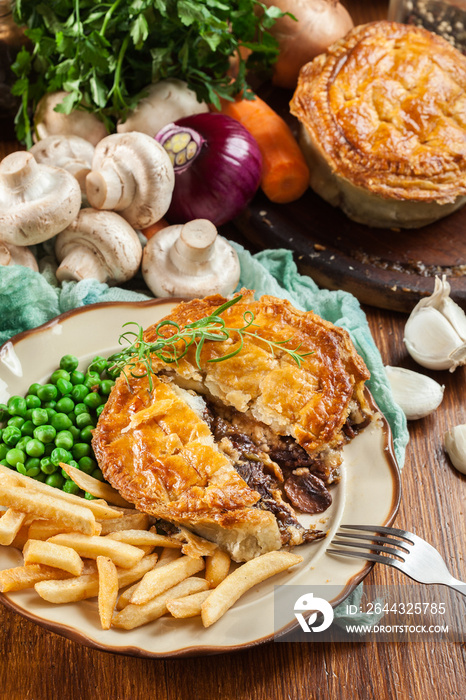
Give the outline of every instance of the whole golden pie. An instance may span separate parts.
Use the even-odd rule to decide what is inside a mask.
[[[356,27],[344,38],[302,68],[297,88],[290,104],[291,112],[300,120],[302,127],[302,145],[310,166],[312,188],[331,204],[341,207],[351,219],[374,226],[418,227],[451,213],[466,202],[466,57],[440,37],[420,27],[381,21]]]
[[[223,340],[206,340],[197,356],[194,344],[177,363],[168,363],[152,355],[152,374],[139,365],[118,377],[93,434],[93,447],[105,478],[128,500],[141,510],[175,525],[186,527],[225,548],[235,560],[242,561],[286,545],[295,545],[324,536],[322,532],[301,526],[295,512],[322,513],[332,501],[327,487],[338,481],[342,446],[368,422],[372,412],[363,390],[369,374],[346,332],[314,314],[299,311],[286,301],[265,295],[257,302],[252,291],[242,290],[242,297],[221,315],[228,332]],[[212,315],[227,299],[218,295],[178,304],[168,318],[181,328]],[[162,332],[169,336],[177,326],[149,327],[144,334],[145,342],[156,342]],[[232,329],[244,327],[253,318],[253,323],[242,337]],[[285,348],[299,352],[299,362]],[[237,355],[220,360],[238,349]]]

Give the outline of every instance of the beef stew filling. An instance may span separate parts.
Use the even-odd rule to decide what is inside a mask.
[[[283,495],[301,512],[313,514],[323,512],[331,503],[332,499],[323,480],[309,472],[314,467],[322,472],[321,463],[311,459],[303,449],[290,438],[275,435],[268,426],[253,421],[231,408],[208,403],[203,416],[210,428],[219,446],[232,458],[235,469],[250,487],[257,491],[261,497],[256,506],[271,511],[276,517],[283,544],[294,544],[298,538],[302,542],[308,542],[325,537],[325,532],[305,528],[299,523],[290,504],[283,499]]]

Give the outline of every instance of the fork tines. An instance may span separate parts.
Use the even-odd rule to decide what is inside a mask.
[[[355,525],[341,525],[335,539],[332,540],[332,545],[338,545],[339,549],[328,548],[327,553],[339,554],[352,557],[364,558],[370,561],[381,562],[386,564],[405,561],[405,555],[409,553],[410,547],[414,543],[409,537],[410,533],[392,528]],[[356,531],[350,533],[340,531],[345,529]],[[360,531],[383,534],[362,534]],[[345,549],[341,547],[350,547],[355,549]],[[356,548],[363,551],[355,551]]]

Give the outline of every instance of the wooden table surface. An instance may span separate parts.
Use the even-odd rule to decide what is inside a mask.
[[[415,700],[441,698],[463,700],[466,696],[465,666],[466,649],[464,644],[449,642],[327,644],[319,643],[271,643],[231,655],[186,659],[150,660],[108,654],[85,647],[45,630],[0,606],[0,697],[10,700],[44,700],[50,698],[124,700],[210,700],[214,698],[245,700],[302,700],[316,698],[380,700],[395,698]],[[442,372],[431,375],[445,385],[444,402],[432,416],[410,423],[410,441],[402,477],[402,503],[395,525],[422,535],[441,551],[452,572],[466,581],[466,564],[463,554],[466,541],[465,511],[466,478],[452,468],[442,448],[444,432],[454,425],[466,422],[466,370],[461,368],[453,374]],[[406,315],[366,307],[366,312],[375,341],[386,364],[416,368],[404,349],[402,338]],[[360,22],[385,16],[388,4],[383,0],[347,0],[355,21]],[[402,574],[377,565],[365,580],[367,584],[407,583]]]

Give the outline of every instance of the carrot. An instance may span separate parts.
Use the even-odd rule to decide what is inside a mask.
[[[144,229],[140,230],[148,240],[153,236],[163,229],[171,225],[163,218],[158,221]]]
[[[237,120],[253,135],[257,142],[263,158],[263,171],[261,183],[261,187],[267,197],[272,201],[278,203],[288,203],[297,199],[305,192],[309,185],[309,170],[303,155],[290,129],[283,119],[268,105],[256,95],[254,100],[239,98],[233,102],[222,100],[222,113]]]

